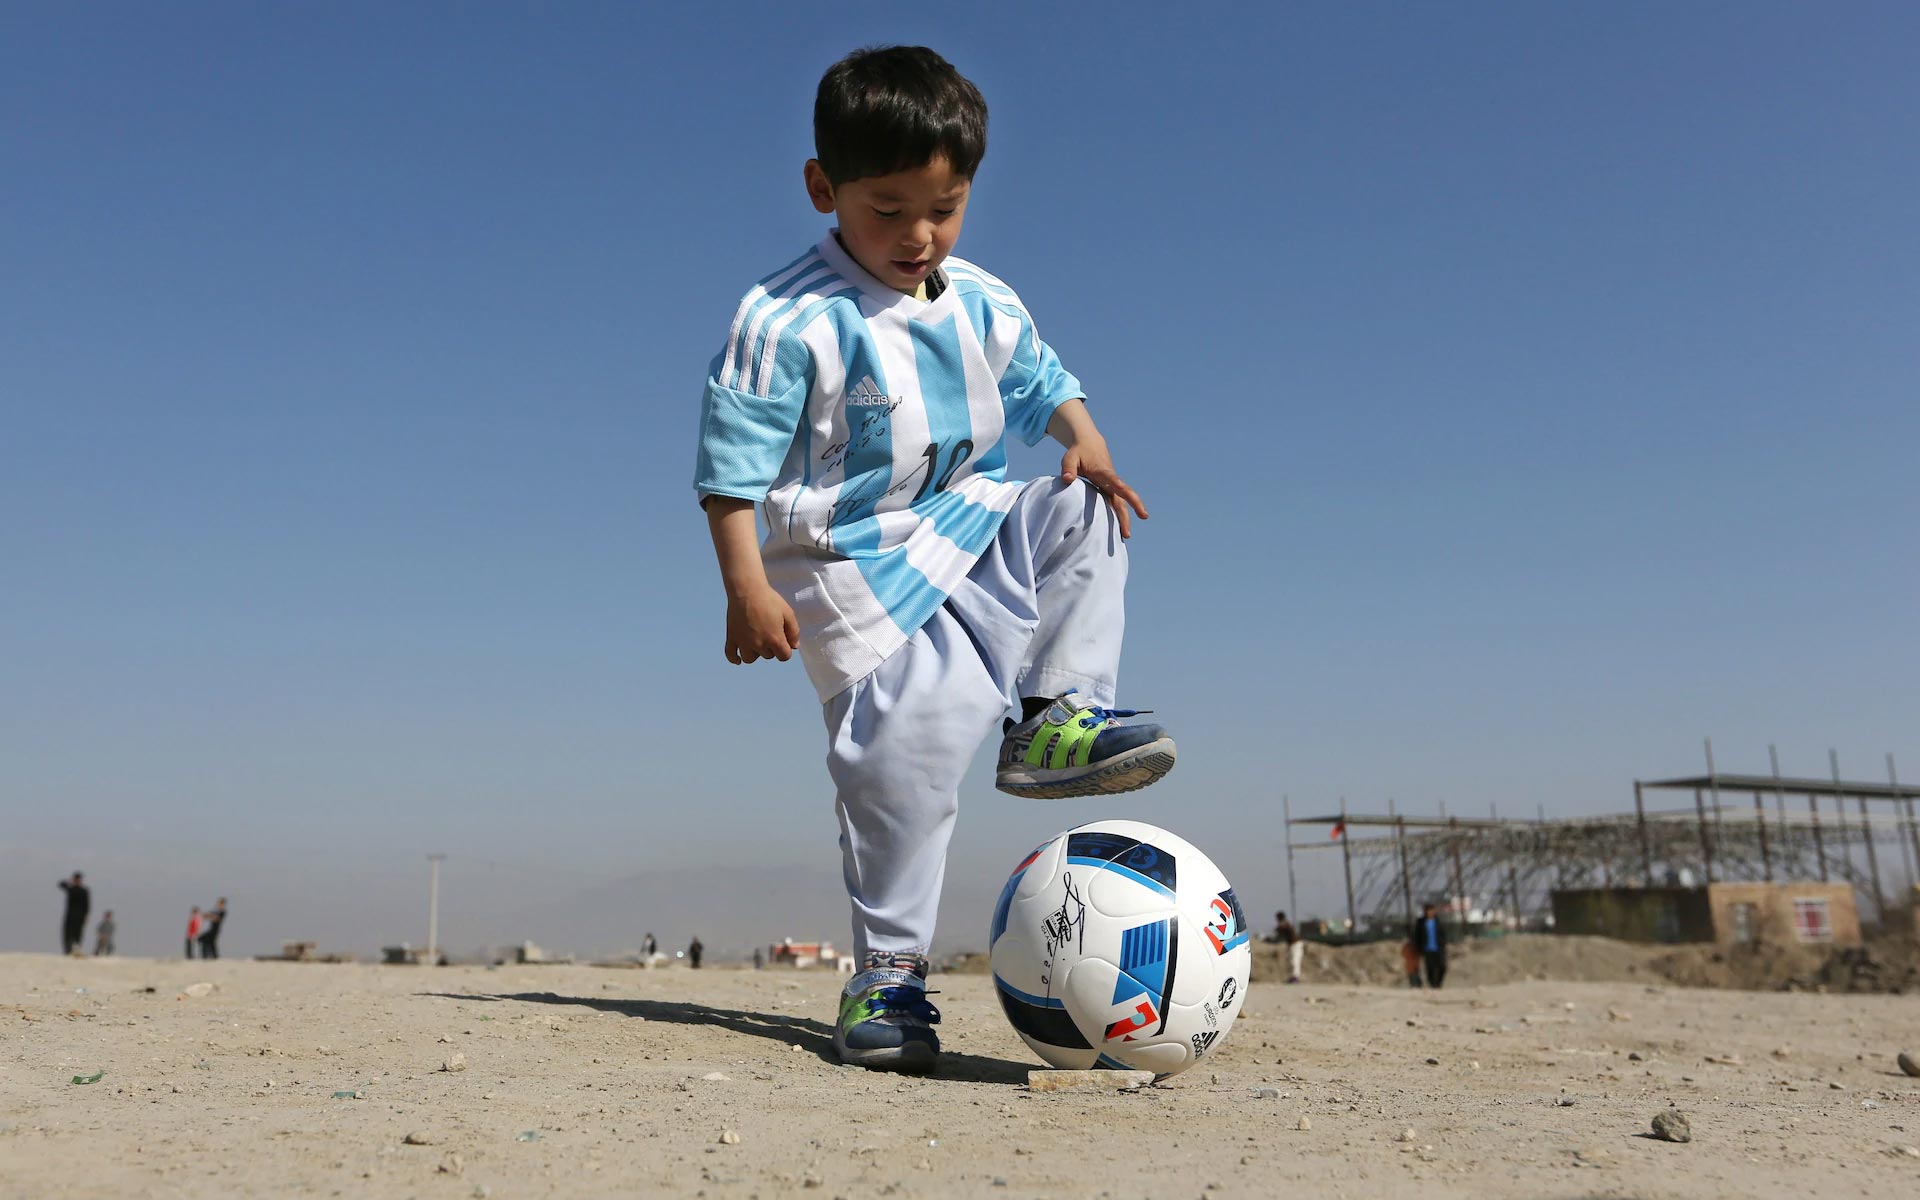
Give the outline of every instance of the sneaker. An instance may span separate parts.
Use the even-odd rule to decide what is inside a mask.
[[[1157,724],[1120,725],[1118,720],[1140,715],[1140,711],[1102,709],[1069,691],[1028,721],[1006,721],[995,782],[999,790],[1023,797],[1048,799],[1123,793],[1149,786],[1167,774],[1175,763],[1176,749],[1173,739]]]
[[[833,1043],[841,1063],[906,1073],[927,1073],[934,1068],[940,1049],[938,1036],[931,1027],[942,1020],[937,1009],[926,998],[927,959],[916,955],[890,955],[878,952],[867,955],[866,969],[849,982],[843,994]]]

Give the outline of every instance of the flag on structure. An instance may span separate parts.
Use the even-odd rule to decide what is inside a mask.
[[[1333,824],[1329,839],[1336,840],[1340,838],[1344,835],[1346,829],[1344,819]]]

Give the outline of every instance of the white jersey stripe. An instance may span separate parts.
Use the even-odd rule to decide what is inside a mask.
[[[749,291],[737,310],[729,335],[725,358],[717,380],[726,386],[734,386],[731,381],[737,356],[742,345],[741,332],[751,314],[770,293],[770,289],[780,288],[808,269],[809,263],[818,263],[818,253],[814,251],[802,256],[792,264]]]

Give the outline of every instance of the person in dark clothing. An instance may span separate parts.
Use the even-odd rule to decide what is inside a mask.
[[[113,910],[107,910],[96,928],[96,945],[94,953],[97,956],[111,956],[115,950],[115,937],[116,927]]]
[[[75,871],[69,880],[60,880],[58,885],[65,893],[65,911],[62,929],[63,954],[72,954],[83,945],[85,926],[90,909],[90,890],[85,886],[82,872]]]
[[[692,968],[700,968],[704,949],[703,942],[695,935],[688,948],[687,953]]]
[[[1425,968],[1427,986],[1436,989],[1441,987],[1447,970],[1447,941],[1444,926],[1437,914],[1436,906],[1430,903],[1424,906],[1422,916],[1414,921],[1410,927],[1409,940],[1420,955]]]
[[[221,897],[214,908],[207,910],[203,917],[202,929],[197,939],[202,959],[218,959],[218,941],[227,913],[227,898]]]
[[[1286,912],[1282,911],[1276,914],[1276,923],[1272,941],[1285,945],[1288,963],[1288,984],[1301,982],[1304,946],[1294,925],[1288,918]]]

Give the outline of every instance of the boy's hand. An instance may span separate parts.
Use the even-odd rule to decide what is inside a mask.
[[[789,661],[799,642],[799,628],[795,614],[786,600],[769,586],[763,585],[738,596],[730,595],[727,609],[725,654],[729,662],[736,664],[752,663],[761,658]]]
[[[1123,538],[1130,538],[1132,514],[1146,520],[1149,515],[1141,498],[1117,473],[1105,440],[1095,424],[1083,399],[1075,399],[1057,406],[1049,422],[1046,432],[1068,448],[1062,457],[1060,476],[1066,483],[1082,477],[1103,496],[1115,515]]]

